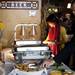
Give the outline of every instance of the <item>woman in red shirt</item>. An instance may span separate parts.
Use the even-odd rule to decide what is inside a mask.
[[[49,48],[50,47],[52,54],[57,55],[57,54],[59,51],[59,40],[60,36],[59,32],[60,34],[60,29],[59,20],[56,16],[55,14],[52,14],[48,16],[46,20],[46,21],[48,25],[48,33],[47,37],[45,41],[43,41],[44,44],[48,44]]]

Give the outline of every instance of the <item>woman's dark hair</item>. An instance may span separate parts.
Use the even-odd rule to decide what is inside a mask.
[[[46,19],[46,22],[52,22],[58,24],[59,23],[59,19],[58,18],[55,14],[53,14],[49,15]]]
[[[60,27],[60,21],[58,17],[58,14],[53,14],[49,15],[46,19],[46,22],[50,22],[55,23],[57,29],[61,28]],[[48,36],[49,26],[49,25],[47,25],[46,32],[47,30],[47,34]],[[59,32],[60,34],[60,29]],[[59,37],[58,38],[59,40]]]
[[[55,23],[55,24],[58,28],[60,24],[60,21],[58,17],[56,16],[59,14],[55,13],[57,14],[51,14],[46,18],[46,22],[51,22]],[[49,26],[47,23],[46,31],[47,29],[47,33],[49,29]]]

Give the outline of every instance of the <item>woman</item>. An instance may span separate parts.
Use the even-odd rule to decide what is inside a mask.
[[[48,25],[48,35],[45,41],[43,41],[44,44],[48,44],[48,45],[50,48],[53,55],[55,55],[54,59],[57,61],[58,64],[60,60],[55,57],[58,56],[61,51],[63,47],[64,48],[65,47],[65,43],[69,41],[68,34],[67,36],[66,30],[62,23],[61,23],[59,19],[55,14],[52,14],[49,16],[48,17],[46,20],[46,21]],[[54,63],[55,61],[50,60],[46,60],[45,62],[44,60],[43,66],[46,65],[46,67]],[[58,57],[58,58],[59,58],[60,57]],[[52,61],[52,62],[51,63],[51,61]]]
[[[44,44],[48,44],[49,48],[50,47],[52,54],[57,55],[57,54],[59,51],[59,40],[60,28],[59,21],[55,14],[52,14],[48,16],[46,20],[46,21],[48,25],[48,33],[47,37],[45,41],[43,41]]]

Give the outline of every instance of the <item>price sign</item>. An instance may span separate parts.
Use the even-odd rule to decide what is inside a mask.
[[[37,1],[0,1],[0,9],[25,9],[29,10],[27,9],[34,10],[35,10],[39,8],[39,2]]]

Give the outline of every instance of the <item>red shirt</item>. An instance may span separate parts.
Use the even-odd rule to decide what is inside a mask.
[[[58,42],[57,42],[59,34],[59,28],[55,27],[51,27],[49,30],[48,35],[48,40],[51,41],[55,42],[55,44],[49,44],[49,46],[51,50],[51,52],[55,55],[57,55],[58,51]]]

